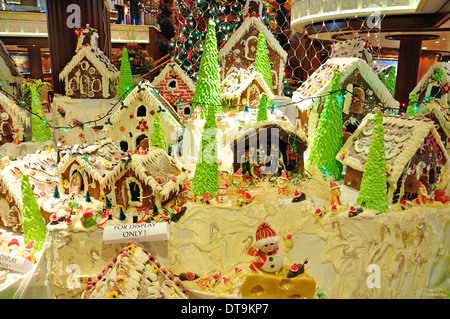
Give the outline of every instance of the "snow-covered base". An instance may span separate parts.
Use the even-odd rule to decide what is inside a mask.
[[[11,143],[3,144],[0,148],[0,158],[7,156],[12,160],[17,158],[21,156],[25,156],[29,154],[33,154],[37,152],[37,151],[41,151],[45,150],[49,147],[56,150],[56,143],[52,140],[44,142],[40,143],[36,142],[24,142],[17,145]]]

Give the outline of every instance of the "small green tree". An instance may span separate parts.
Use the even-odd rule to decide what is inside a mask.
[[[411,117],[416,117],[417,106],[418,98],[417,94],[411,93],[408,105],[406,112],[407,115]]]
[[[267,112],[267,95],[264,93],[263,93],[260,98],[259,105],[258,103],[257,122],[259,122],[264,121],[268,119]]]
[[[30,86],[31,96],[31,110],[32,114],[31,116],[32,138],[31,142],[44,142],[53,139],[53,136],[48,125],[46,117],[43,109],[41,100],[40,95],[36,86]]]
[[[29,175],[22,174],[21,181],[21,187],[23,207],[22,212],[22,225],[24,236],[24,242],[28,243],[34,240],[34,248],[38,251],[42,250],[46,238],[47,232],[47,228],[44,219],[41,214],[40,209],[29,181]]]
[[[158,112],[156,112],[154,116],[153,128],[152,145],[153,145],[161,149],[166,150],[166,144],[164,135],[162,125],[161,119]]]
[[[271,92],[273,93],[272,70],[270,63],[269,57],[267,51],[267,46],[265,38],[264,32],[260,32],[258,35],[258,40],[257,45],[254,65],[255,71],[260,72],[263,77]]]
[[[191,112],[193,114],[196,107],[201,107],[202,111],[200,114],[203,119],[208,113],[207,107],[214,107],[216,112],[222,112],[221,100],[220,81],[218,54],[216,33],[215,29],[216,25],[213,19],[209,19],[208,28],[204,44],[204,47],[200,63],[193,100]]]
[[[394,67],[392,67],[389,73],[385,82],[385,84],[387,88],[394,97],[395,92],[396,80],[396,68]]]
[[[122,53],[120,69],[119,82],[118,81],[117,95],[118,99],[124,99],[126,98],[133,87],[133,81],[131,67],[127,49],[128,48],[124,47]]]
[[[343,122],[342,113],[342,100],[341,85],[340,81],[341,75],[340,71],[335,71],[330,84],[319,121],[318,127],[314,136],[313,143],[310,155],[308,159],[308,163],[317,167],[325,176],[331,176],[336,180],[340,179],[342,167],[341,163],[335,159],[342,146],[343,136],[343,131],[342,126]]]
[[[359,194],[357,200],[357,204],[372,209],[377,210],[381,213],[388,211],[387,196],[386,163],[385,158],[384,133],[383,118],[381,113],[374,114],[373,123],[373,128],[372,139],[364,170]]]
[[[197,163],[193,180],[193,193],[197,196],[202,196],[207,192],[213,197],[217,195],[218,191],[218,186],[219,168],[217,156],[217,134],[216,115],[215,108],[211,107],[208,107],[208,111],[201,143],[201,149]]]

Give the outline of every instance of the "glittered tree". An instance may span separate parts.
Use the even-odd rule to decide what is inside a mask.
[[[203,196],[207,192],[212,196],[216,196],[218,192],[218,188],[219,166],[217,156],[217,136],[216,113],[214,107],[208,107],[208,110],[201,143],[201,149],[197,163],[193,180],[193,193],[197,196]]]
[[[342,125],[343,121],[342,116],[342,97],[340,79],[342,74],[338,71],[335,71],[332,78],[327,94],[316,132],[314,136],[313,143],[310,155],[308,159],[308,163],[318,168],[324,175],[324,177],[331,176],[336,180],[340,179],[342,166],[336,159],[336,155],[340,150],[342,146],[343,134]]]
[[[36,86],[33,86],[30,88],[31,92],[31,109],[32,113],[31,117],[32,137],[32,142],[44,142],[53,139],[53,136],[48,125],[47,120],[45,114],[43,110],[42,104],[38,90]]]
[[[257,45],[254,66],[256,71],[260,73],[264,79],[270,90],[273,94],[273,89],[272,76],[271,67],[269,57],[267,51],[267,46],[265,38],[264,32],[260,32],[258,36],[258,40]]]
[[[268,119],[267,112],[267,95],[264,93],[263,93],[260,98],[259,105],[258,103],[257,122],[259,122],[264,121]]]
[[[386,212],[388,208],[387,199],[386,163],[385,158],[384,135],[383,117],[381,113],[374,114],[373,123],[373,128],[372,139],[366,161],[359,194],[357,200],[357,204],[367,208],[377,210],[381,213]]]
[[[54,199],[55,198],[60,198],[60,194],[59,190],[57,186],[55,186],[53,194]]]
[[[166,146],[165,139],[163,131],[161,119],[159,115],[159,112],[156,112],[154,116],[153,128],[152,145],[164,150],[166,150]]]
[[[122,56],[120,59],[121,64],[120,67],[120,72],[118,85],[117,92],[117,97],[120,99],[125,99],[133,87],[133,81],[131,67],[128,54],[128,48],[124,47],[122,52]]]
[[[193,114],[195,107],[202,107],[201,117],[203,118],[208,112],[209,107],[215,108],[214,113],[222,111],[221,102],[220,80],[218,56],[217,43],[215,32],[215,22],[211,19],[208,24],[208,30],[206,36],[203,54],[201,60],[198,77],[196,84],[191,113]]]
[[[24,237],[24,242],[29,243],[27,242],[35,241],[34,248],[38,251],[42,250],[45,240],[47,233],[47,228],[44,219],[41,214],[40,209],[29,181],[29,175],[22,174],[21,181],[22,200],[23,204],[22,215],[22,225]]]
[[[89,191],[86,191],[85,200],[87,202],[91,202],[92,201],[90,197]]]
[[[394,97],[395,92],[396,80],[396,68],[394,67],[392,67],[386,79],[385,84],[387,88]]]

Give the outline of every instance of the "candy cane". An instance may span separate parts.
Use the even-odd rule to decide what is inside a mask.
[[[71,236],[67,236],[63,238],[68,238],[67,242],[56,248],[59,249],[60,249],[64,247],[72,242],[72,238]]]
[[[400,259],[400,266],[402,267],[404,265],[405,261],[405,257],[403,253],[399,253],[397,256],[396,260],[399,261]]]
[[[92,265],[96,264],[95,263],[95,258],[94,254],[95,255],[99,256],[100,254],[98,250],[94,248],[95,249],[91,249],[89,255],[90,253],[90,260]]]
[[[333,221],[332,224],[332,228],[335,229],[337,228],[342,239],[344,237],[341,229],[340,223],[337,221]]]
[[[350,256],[348,257],[355,256],[356,254],[356,252],[348,253],[347,252],[348,247],[346,245],[343,249],[343,252],[344,256]]]
[[[418,226],[420,229],[417,235],[417,237],[420,237],[424,232],[426,228],[426,224],[423,220],[421,221],[420,222]]]
[[[213,234],[215,228],[217,232],[218,231],[220,230],[218,225],[216,224],[218,223],[212,223],[210,227],[210,231],[209,238],[211,243],[213,239]]]
[[[123,291],[120,286],[118,282],[117,281],[112,279],[113,278],[109,278],[107,281],[108,286],[112,286],[109,284],[112,283],[115,289],[116,288],[123,296]]]
[[[388,226],[387,225],[383,225],[381,232],[382,239],[384,240],[384,236],[385,232],[391,233],[389,232],[391,232]]]
[[[248,235],[243,241],[244,243],[250,239],[250,240],[246,245],[244,249],[244,252],[247,252],[252,244],[254,239],[253,238],[252,236]]]

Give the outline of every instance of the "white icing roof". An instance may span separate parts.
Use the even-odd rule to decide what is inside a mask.
[[[0,103],[11,117],[13,117],[14,124],[15,126],[16,122],[22,123],[27,126],[30,125],[30,117],[25,110],[20,107],[14,102],[11,100],[5,95],[1,93],[0,94]]]
[[[441,83],[450,83],[450,62],[436,62],[429,68],[425,75],[424,75],[416,86],[411,93],[412,94],[420,94],[421,91],[426,88],[429,78],[433,76],[437,68],[438,69],[442,69],[443,71],[442,79]]]
[[[270,89],[260,73],[253,70],[239,69],[239,70],[232,72],[222,81],[221,85],[222,97],[225,98],[230,98],[239,97],[243,91],[247,89],[251,83],[255,80],[259,83],[264,90],[267,95],[267,99],[273,99],[274,95],[271,93]]]
[[[375,94],[382,100],[385,101],[385,106],[392,108],[399,108],[399,102],[394,99],[389,91],[379,78],[375,71],[363,60],[359,58],[332,58],[334,59],[329,59],[316,70],[293,94],[292,100],[297,103],[300,110],[310,110],[313,106],[313,97],[325,96],[329,87],[334,71],[337,70],[341,72],[341,83],[343,83],[348,76],[353,73],[354,70],[358,69],[361,75],[370,85]]]

